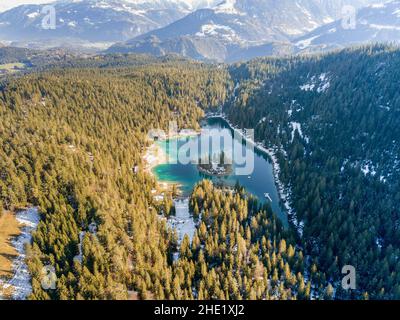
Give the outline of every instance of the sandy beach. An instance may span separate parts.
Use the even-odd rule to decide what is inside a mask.
[[[268,155],[272,162],[275,181],[280,199],[283,205],[287,212],[288,216],[294,224],[300,235],[302,235],[303,224],[297,220],[297,216],[295,212],[290,203],[291,199],[292,192],[290,186],[285,186],[280,179],[281,170],[276,154],[279,149],[269,148],[265,147],[263,143],[259,142],[258,143],[253,140],[249,138],[244,134],[243,130],[232,124],[226,116],[225,114],[218,114],[216,115],[209,115],[208,118],[218,118],[222,119],[229,125],[231,129],[238,133],[242,138],[252,144],[255,148],[264,153]]]
[[[147,148],[146,152],[143,158],[147,164],[146,169],[150,174],[154,175],[152,170],[159,165],[168,163],[168,155],[158,143],[154,141],[151,146]],[[171,135],[166,136],[160,141],[166,141],[170,139],[174,139],[194,137],[202,133],[192,130],[182,130],[181,132]]]
[[[146,152],[143,158],[146,163],[146,171],[152,175],[154,175],[152,171],[153,169],[159,165],[164,164],[168,162],[168,157],[166,153],[162,148],[160,145],[155,142],[151,145],[151,146],[147,148]]]
[[[151,146],[147,148],[146,152],[143,158],[146,164],[145,171],[156,179],[157,183],[157,188],[159,193],[168,192],[172,191],[175,185],[175,190],[179,195],[181,192],[179,184],[167,182],[163,182],[159,181],[153,172],[154,168],[160,165],[168,163],[168,155],[158,143],[153,142]]]

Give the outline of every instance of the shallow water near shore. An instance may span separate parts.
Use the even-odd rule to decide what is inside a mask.
[[[233,162],[233,174],[223,177],[207,176],[200,172],[196,164],[182,164],[178,162],[177,164],[162,164],[154,167],[152,171],[160,182],[165,182],[179,184],[183,196],[189,196],[192,191],[195,184],[203,179],[209,179],[216,183],[226,186],[233,187],[237,182],[262,202],[270,203],[274,212],[281,220],[287,226],[287,216],[281,205],[280,200],[273,173],[273,165],[267,154],[258,150],[245,145],[243,140],[235,138],[231,146],[225,146],[221,142],[221,150],[232,152],[232,154],[239,153],[243,154],[246,152],[250,154],[250,158],[254,158],[254,169],[252,173],[248,175],[236,175],[235,168],[240,167]],[[183,145],[192,144],[197,146],[202,144],[202,139],[210,139],[205,135],[199,136],[183,138],[176,138],[157,142],[169,157],[176,158],[176,152],[171,151],[169,147],[171,143],[176,143],[180,152]],[[219,130],[228,129],[232,137],[234,136],[233,131],[225,121],[221,119],[209,119],[203,122],[202,128],[210,130]],[[195,157],[202,158],[211,154],[211,143],[210,148],[207,152],[199,148]],[[212,152],[219,152],[213,149]]]

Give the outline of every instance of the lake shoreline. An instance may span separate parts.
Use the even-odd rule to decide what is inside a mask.
[[[232,174],[232,170],[223,172],[221,173],[216,173],[206,170],[208,169],[202,168],[202,167],[198,165],[197,168],[198,171],[203,174],[207,176],[213,177],[217,177],[220,178],[228,176]]]
[[[293,223],[301,237],[302,231],[303,228],[302,223],[298,222],[295,212],[290,203],[292,195],[291,187],[285,187],[279,176],[281,171],[276,154],[277,150],[270,148],[266,148],[264,144],[260,142],[256,142],[248,137],[244,134],[243,130],[231,123],[225,114],[208,114],[204,119],[219,119],[224,121],[228,125],[230,129],[237,133],[243,139],[247,142],[251,144],[259,151],[264,154],[268,156],[272,163],[274,180],[278,193],[281,202],[286,211],[288,218]]]
[[[286,187],[280,179],[281,168],[278,161],[277,154],[280,150],[277,148],[267,148],[262,142],[257,142],[245,135],[245,131],[231,123],[228,119],[225,114],[208,114],[201,120],[206,121],[214,119],[222,121],[226,126],[249,144],[257,151],[261,154],[267,157],[272,167],[272,176],[274,185],[277,192],[277,205],[280,208],[276,214],[280,215],[279,211],[283,212],[280,218],[285,225],[289,222],[292,223],[297,230],[300,236],[302,235],[303,224],[298,222],[295,212],[291,206],[291,198],[292,194],[290,186]],[[178,184],[159,180],[154,171],[154,168],[160,165],[168,163],[168,159],[167,151],[162,148],[157,142],[154,142],[147,150],[145,157],[146,162],[148,163],[147,170],[152,176],[156,178],[157,184],[166,186],[170,189],[174,186],[178,186],[178,191],[181,191],[182,184],[179,186]],[[176,138],[176,139],[200,135],[200,132],[196,132],[196,134],[186,135],[177,134],[172,136],[165,136],[158,141],[165,141]],[[197,168],[199,172],[207,176],[212,176],[207,172],[203,172]]]
[[[159,145],[155,142],[147,148],[145,154],[143,158],[146,164],[145,167],[145,171],[151,175],[154,176],[153,169],[159,165],[165,164],[169,161],[167,155],[160,145]]]
[[[146,148],[146,151],[143,157],[145,164],[145,172],[156,179],[157,185],[160,188],[165,191],[172,191],[175,186],[179,195],[182,194],[181,185],[176,183],[163,181],[159,181],[159,180],[153,171],[155,167],[169,163],[169,157],[167,153],[157,142],[162,142],[167,141],[173,139],[180,139],[194,137],[198,136],[202,133],[200,132],[189,131],[191,132],[182,132],[171,135],[167,135],[161,139],[157,141],[153,141],[150,146]]]

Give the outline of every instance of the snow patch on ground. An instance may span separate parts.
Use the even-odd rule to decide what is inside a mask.
[[[226,121],[230,128],[236,132],[244,139],[249,143],[253,144],[255,148],[268,155],[272,162],[273,167],[273,171],[275,182],[277,189],[281,202],[287,213],[289,219],[293,222],[297,229],[299,235],[302,235],[302,229],[304,226],[301,221],[298,221],[294,210],[291,205],[291,200],[292,193],[291,186],[285,186],[280,178],[281,173],[281,169],[278,161],[277,154],[278,152],[286,154],[285,150],[276,147],[274,148],[267,148],[264,144],[260,142],[256,142],[246,136],[243,130],[238,128],[229,121],[225,114],[215,114],[213,115],[209,115],[209,118],[220,118]]]
[[[400,27],[399,26],[389,25],[383,25],[373,24],[369,24],[369,27],[374,29],[381,30],[391,30],[400,31]]]
[[[214,11],[215,13],[219,13],[235,15],[244,15],[244,13],[239,11],[235,6],[236,4],[236,0],[225,0],[217,6],[215,7]]]
[[[258,123],[259,124],[265,123],[267,119],[265,118],[267,117],[263,117]]]
[[[296,130],[299,134],[302,139],[303,137],[303,133],[302,131],[301,124],[297,122],[292,122],[290,123],[292,128],[291,139],[292,143],[294,140]]]
[[[322,93],[326,91],[330,88],[330,80],[327,73],[322,73],[318,76],[312,76],[309,82],[306,83],[300,86],[301,91],[317,91],[318,93]]]
[[[313,36],[315,37],[311,37],[297,42],[295,45],[301,49],[304,49],[308,47],[313,43],[311,42],[320,36]]]
[[[380,3],[376,4],[373,4],[368,7],[375,8],[382,8],[386,7],[386,4],[384,3]]]
[[[13,277],[8,282],[3,285],[5,289],[12,287],[12,299],[17,300],[24,300],[32,293],[31,277],[26,264],[26,250],[25,252],[26,245],[31,243],[32,238],[32,234],[36,229],[40,221],[40,217],[38,208],[30,208],[26,210],[16,213],[16,218],[21,226],[21,234],[11,241],[18,254],[17,258],[13,262],[12,268],[15,273]]]
[[[27,14],[27,17],[30,19],[34,19],[40,15],[40,13],[38,12],[34,12]]]
[[[178,244],[180,245],[185,235],[189,235],[190,240],[192,240],[196,229],[196,225],[194,222],[189,210],[189,199],[185,199],[183,200],[175,200],[174,203],[176,212],[175,216],[171,217],[168,222],[171,227],[177,231],[178,235]]]
[[[391,109],[389,105],[379,105],[379,108],[387,111],[390,111]]]
[[[294,112],[300,112],[304,109],[303,108],[298,102],[297,104],[297,100],[292,100],[291,104],[288,110],[287,109],[288,118],[291,118]]]
[[[290,122],[290,126],[292,127],[291,138],[291,142],[293,142],[295,137],[295,132],[297,131],[299,133],[300,137],[306,141],[306,143],[309,143],[309,138],[303,134],[302,128],[300,123],[296,122]]]
[[[234,30],[228,26],[223,25],[215,24],[212,22],[209,23],[201,26],[201,31],[197,32],[196,36],[200,37],[213,36],[218,36],[226,40],[231,41],[238,40],[238,37]]]
[[[175,200],[174,203],[176,214],[168,219],[168,225],[173,229],[177,231],[178,237],[178,245],[180,246],[186,234],[188,236],[191,242],[196,230],[196,224],[193,219],[190,213],[189,208],[189,198],[181,200]],[[175,252],[173,256],[176,262],[179,258],[179,252]]]
[[[301,90],[304,91],[313,91],[315,87],[315,84],[311,83],[307,83],[301,86],[300,87]]]
[[[382,249],[383,245],[383,239],[381,238],[376,238],[376,244],[379,249]]]
[[[74,261],[75,260],[82,264],[83,260],[83,255],[82,246],[84,237],[86,233],[87,232],[81,231],[79,235],[79,239],[78,250],[79,251],[78,255],[74,257]]]
[[[365,176],[370,175],[375,176],[377,173],[375,168],[371,161],[367,161],[363,163],[361,167],[361,170]]]

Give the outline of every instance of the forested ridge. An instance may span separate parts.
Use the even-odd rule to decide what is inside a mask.
[[[201,107],[218,106],[225,98],[225,74],[206,66],[194,63],[176,64],[172,62],[125,69],[79,69],[61,70],[29,75],[9,82],[2,89],[0,103],[0,173],[0,187],[2,206],[9,210],[32,205],[40,208],[42,220],[34,237],[29,256],[29,265],[32,275],[33,294],[30,299],[100,299],[127,298],[127,290],[138,292],[139,298],[180,298],[173,286],[177,271],[171,267],[169,250],[173,236],[151,208],[153,200],[149,194],[155,182],[141,170],[135,175],[132,168],[136,165],[141,166],[148,131],[152,128],[167,128],[170,120],[175,119],[181,127],[196,127],[203,114]],[[40,284],[42,265],[55,265],[58,280],[56,291],[44,291]],[[88,230],[90,222],[98,223],[97,235],[86,233],[83,243],[83,264],[73,258],[78,255],[79,232]]]
[[[250,196],[238,185],[232,190],[222,190],[205,180],[196,186],[193,192],[190,203],[193,213],[200,218],[199,226],[194,236],[190,250],[188,237],[185,237],[180,249],[181,258],[179,263],[185,264],[186,260],[195,265],[194,281],[199,299],[224,299],[281,300],[321,298],[329,299],[333,298],[333,287],[329,284],[325,287],[325,276],[318,269],[316,264],[311,261],[307,263],[302,250],[296,245],[294,234],[291,230],[285,230],[280,221],[272,212],[269,206],[265,205],[261,206],[258,201]],[[209,267],[212,271],[206,276]]]
[[[400,53],[395,47],[373,46],[317,56],[257,59],[247,63],[226,66],[201,64],[171,57],[159,59],[130,56],[105,56],[66,62],[36,73],[8,79],[2,84],[0,99],[0,209],[13,210],[29,206],[39,207],[42,218],[28,253],[28,263],[32,276],[33,292],[29,299],[124,299],[131,297],[142,299],[361,299],[400,298],[399,229],[399,211],[396,205],[399,199],[399,83]],[[268,206],[262,206],[239,186],[232,190],[224,190],[205,180],[196,186],[190,199],[190,207],[198,224],[192,244],[187,236],[179,247],[180,258],[174,262],[173,253],[178,247],[177,237],[159,214],[173,214],[171,194],[161,205],[154,202],[151,192],[157,182],[144,171],[143,155],[147,145],[146,134],[153,128],[167,129],[169,121],[176,120],[180,128],[199,128],[199,123],[208,109],[218,110],[220,105],[231,122],[243,128],[255,128],[257,140],[274,149],[281,168],[280,179],[291,192],[291,202],[297,222],[285,229]],[[355,265],[357,273],[357,290],[343,292],[340,285],[343,265]],[[46,265],[55,265],[58,281],[56,290],[44,291],[40,283],[42,268]],[[82,261],[78,257],[79,235],[84,232]],[[87,232],[92,221],[97,225],[97,233]]]
[[[400,213],[398,208],[399,192],[400,103],[399,84],[400,53],[397,48],[381,45],[376,45],[317,56],[296,57],[285,59],[261,59],[229,67],[236,88],[233,97],[226,105],[224,111],[233,123],[243,128],[255,128],[257,140],[276,150],[281,169],[280,179],[292,190],[291,202],[298,225],[304,224],[300,240],[307,256],[315,257],[330,282],[337,288],[336,298],[356,298],[391,299],[400,297],[400,264],[399,259]],[[340,288],[341,270],[344,265],[353,265],[357,272],[357,289],[346,293]]]

